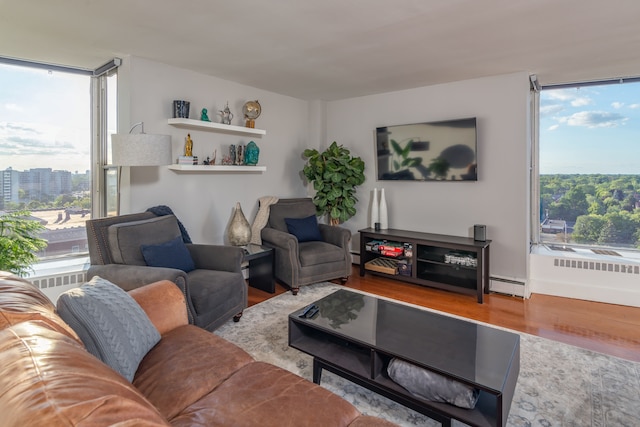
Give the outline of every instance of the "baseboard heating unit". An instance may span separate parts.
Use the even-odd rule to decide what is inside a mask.
[[[490,276],[489,288],[491,292],[494,292],[514,296],[525,297],[525,283],[522,281],[511,279],[504,278],[500,277]]]
[[[40,289],[49,299],[55,303],[59,295],[70,289],[78,287],[86,282],[86,271],[75,271],[73,272],[69,272],[39,276],[33,276],[26,279],[32,283]]]
[[[530,277],[529,284],[531,293],[536,293],[567,297],[623,305],[627,305],[640,307],[640,254],[632,252],[592,250],[588,248],[576,248],[556,250],[552,247],[537,246],[532,252],[530,259]]]

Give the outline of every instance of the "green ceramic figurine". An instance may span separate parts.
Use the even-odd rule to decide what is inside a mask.
[[[203,108],[201,112],[201,121],[205,121],[209,122],[211,121],[208,116],[208,110],[205,108]]]
[[[254,141],[250,141],[247,145],[245,149],[245,165],[257,165],[259,156],[259,148]]]

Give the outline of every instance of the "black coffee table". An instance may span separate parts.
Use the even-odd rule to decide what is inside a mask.
[[[289,345],[314,357],[314,382],[320,384],[322,368],[327,370],[400,403],[440,422],[445,426],[451,426],[451,419],[456,419],[473,426],[505,426],[519,372],[520,350],[518,334],[423,310],[406,305],[346,290],[340,290],[315,302],[320,311],[311,318],[300,318],[303,308],[289,315]],[[411,394],[388,377],[386,370],[391,358],[399,358],[481,390],[475,409],[464,409],[445,403],[427,401]]]

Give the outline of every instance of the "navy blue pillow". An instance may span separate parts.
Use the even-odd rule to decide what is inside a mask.
[[[318,227],[317,218],[314,214],[305,218],[285,218],[285,222],[289,233],[297,237],[299,242],[314,241],[322,241],[322,236]]]
[[[175,237],[177,238],[164,243],[152,245],[141,245],[141,250],[147,266],[158,267],[165,267],[179,269],[188,272],[195,269],[195,264],[186,246],[183,241],[182,237]]]

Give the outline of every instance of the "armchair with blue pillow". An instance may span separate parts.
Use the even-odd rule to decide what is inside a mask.
[[[185,296],[190,323],[212,331],[231,318],[238,321],[247,305],[247,287],[241,272],[242,248],[219,245],[193,244],[183,226],[173,214],[163,212],[158,215],[150,210],[146,212],[90,220],[86,222],[91,266],[86,274],[88,280],[97,275],[116,284],[127,291],[161,280],[170,280],[180,288]]]
[[[340,279],[345,282],[351,272],[351,259],[350,248],[351,232],[347,229],[340,227],[317,223],[316,208],[311,198],[296,198],[294,199],[279,199],[277,203],[271,205],[267,225],[262,229],[261,234],[263,245],[274,248],[275,252],[275,275],[278,280],[289,286],[295,296],[298,292],[300,286],[335,279]]]

